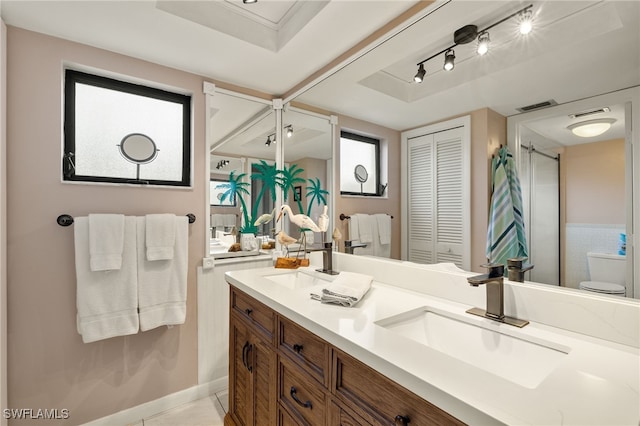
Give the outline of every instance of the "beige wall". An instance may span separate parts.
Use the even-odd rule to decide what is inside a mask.
[[[607,141],[584,144],[567,147],[561,158],[564,173],[566,217],[566,223],[617,224],[625,224],[625,139],[616,139]]]
[[[8,364],[9,407],[18,408],[67,408],[71,418],[54,424],[78,424],[128,408],[195,385],[197,379],[196,267],[203,255],[205,213],[204,160],[204,100],[201,77],[85,46],[15,28],[8,27],[7,103],[8,107],[7,163],[8,179]],[[128,186],[61,184],[61,139],[63,67],[65,63],[75,63],[184,89],[193,93],[194,147],[193,189],[143,188]],[[126,337],[119,337],[84,345],[76,330],[75,283],[73,227],[64,228],[57,225],[55,219],[61,212],[80,217],[91,212],[113,212],[136,215],[155,212],[196,213],[197,221],[190,226],[187,317],[186,324],[169,329],[165,327]],[[17,420],[11,424],[28,424]]]

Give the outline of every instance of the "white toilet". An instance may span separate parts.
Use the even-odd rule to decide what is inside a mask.
[[[583,290],[604,294],[610,294],[624,297],[626,292],[626,256],[615,254],[588,252],[587,255],[589,273],[591,281],[584,281],[579,284],[579,288]]]

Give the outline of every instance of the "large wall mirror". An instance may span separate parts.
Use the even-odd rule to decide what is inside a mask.
[[[207,129],[210,162],[209,189],[209,253],[217,257],[226,257],[231,250],[237,255],[258,252],[257,242],[244,250],[236,250],[230,246],[240,241],[240,234],[244,232],[261,235],[270,236],[268,225],[255,225],[258,218],[264,214],[272,213],[275,206],[275,190],[274,172],[276,168],[276,125],[275,112],[270,101],[265,100],[221,89],[211,89],[207,95],[209,118]]]
[[[527,178],[525,190],[530,191],[532,186],[560,185],[564,192],[560,195],[538,194],[534,206],[530,201],[527,208],[545,210],[547,206],[556,208],[552,224],[541,222],[545,232],[534,232],[529,241],[538,248],[532,251],[530,260],[535,266],[531,279],[549,285],[561,285],[575,292],[581,281],[589,279],[586,253],[592,250],[617,254],[619,235],[639,226],[639,213],[630,200],[639,198],[638,157],[627,159],[629,142],[638,143],[638,132],[630,133],[631,120],[635,129],[640,128],[640,118],[637,89],[640,85],[640,40],[638,36],[640,3],[621,1],[532,2],[534,30],[525,38],[516,33],[516,21],[507,20],[489,31],[491,42],[489,52],[483,56],[476,54],[477,42],[455,46],[455,68],[449,72],[443,70],[444,54],[426,62],[423,83],[415,82],[414,77],[419,70],[418,63],[453,44],[455,31],[469,24],[485,28],[529,4],[509,2],[444,2],[436,2],[398,29],[356,52],[352,61],[337,65],[325,79],[296,94],[296,101],[402,132],[487,108],[509,121],[509,137],[503,137],[517,158],[521,173],[533,173],[529,168],[535,166],[535,185]],[[598,183],[600,193],[622,193],[622,198],[607,218],[587,217],[595,195],[582,185],[580,195],[571,193],[576,177],[567,175],[555,157],[565,155],[567,169],[581,167],[569,159],[595,146],[577,146],[550,135],[555,131],[569,136],[569,115],[587,112],[606,106],[609,111],[583,119],[608,118],[617,120],[605,139],[591,142],[608,144],[601,153],[623,152],[622,170],[614,170]],[[571,111],[547,109],[538,119],[521,125],[518,143],[512,135],[512,118],[520,116],[524,110],[567,105],[589,98],[596,99],[595,103]],[[577,244],[569,233],[594,224],[607,224],[606,239],[574,252],[570,247]],[[632,249],[628,249],[621,265],[609,267],[626,271],[626,297],[640,297],[638,286],[640,267]],[[609,99],[603,104],[595,97],[635,87],[635,93],[624,99]],[[473,158],[488,168],[492,147],[489,141],[473,141],[487,145],[482,158]],[[531,160],[520,144],[539,150]],[[487,194],[473,194],[477,197],[489,196],[489,179],[487,175]]]

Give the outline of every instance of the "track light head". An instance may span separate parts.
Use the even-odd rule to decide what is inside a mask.
[[[446,71],[450,71],[454,69],[455,63],[454,65],[455,59],[455,55],[453,49],[449,49],[445,54],[445,59],[443,69]]]
[[[426,73],[426,71],[423,63],[419,64],[419,68],[417,73],[414,77],[414,81],[417,83],[422,83],[423,80]]]
[[[478,35],[478,41],[477,52],[479,55],[483,55],[487,53],[489,48],[490,40],[489,33],[487,32],[483,32]]]
[[[532,30],[532,11],[530,8],[523,11],[519,14],[519,30],[522,35],[529,34]]]
[[[293,136],[293,129],[292,125],[288,125],[290,126],[286,126],[287,132],[286,130],[286,135],[289,139],[290,138]]]

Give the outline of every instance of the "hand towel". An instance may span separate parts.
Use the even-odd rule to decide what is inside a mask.
[[[146,231],[145,227],[146,221],[144,217],[137,217],[138,267],[138,299],[140,330],[145,331],[164,325],[175,325],[184,323],[186,316],[187,272],[188,250],[188,218],[184,216],[175,216],[175,238],[173,259],[167,260],[151,261],[147,260],[144,246]]]
[[[358,215],[353,214],[350,218],[349,221],[349,240],[354,241],[359,241],[360,239],[359,228],[359,220]]]
[[[74,235],[76,274],[76,281],[77,329],[84,343],[88,343],[117,336],[134,334],[138,332],[139,324],[137,309],[138,303],[137,290],[136,231],[135,217],[124,217],[122,261],[120,270],[104,271],[91,271],[89,247],[90,223],[89,217],[77,217],[74,221]]]
[[[145,216],[146,224],[145,240],[147,260],[151,261],[172,259],[174,254],[176,219],[175,214],[151,214]]]
[[[88,216],[89,228],[89,241],[90,267],[91,271],[100,271],[117,270],[121,268],[122,260],[124,232],[124,215],[118,214],[91,214]]]
[[[378,230],[379,236],[379,240],[381,245],[387,245],[391,243],[391,217],[386,214],[375,214],[374,217],[376,219]]]
[[[210,226],[216,228],[223,228],[225,225],[225,215],[221,214],[213,214],[210,216],[211,220]]]
[[[373,224],[372,217],[367,214],[355,214],[359,222],[359,227],[360,241],[364,243],[373,243]]]
[[[373,277],[368,275],[350,272],[340,272],[337,278],[322,289],[322,295],[312,293],[311,297],[324,303],[341,305],[347,307],[351,307],[358,303],[370,289]]]
[[[224,214],[222,219],[223,221],[223,226],[230,228],[236,226],[237,216],[234,214]]]

